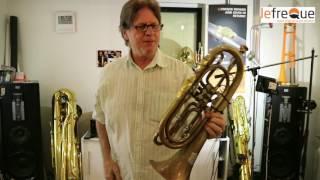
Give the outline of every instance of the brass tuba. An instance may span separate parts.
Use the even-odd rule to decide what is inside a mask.
[[[237,96],[229,107],[230,123],[231,137],[233,140],[233,149],[235,160],[235,165],[240,168],[238,170],[237,168],[236,176],[238,176],[240,180],[250,180],[252,176],[251,171],[251,160],[249,159],[250,155],[250,151],[249,151],[248,147],[250,136],[250,132],[249,124],[247,116],[247,112],[245,104],[245,100],[243,96]]]
[[[52,163],[54,170],[55,180],[65,180],[69,179],[76,180],[81,180],[81,155],[80,150],[79,141],[77,137],[76,127],[78,118],[82,115],[81,109],[76,103],[75,95],[71,91],[67,89],[60,89],[54,93],[52,100],[53,112],[53,120],[51,126],[51,141]]]
[[[201,62],[196,70],[195,76],[186,80],[178,93],[175,99],[162,119],[160,125],[159,130],[154,137],[154,142],[159,145],[163,144],[169,148],[180,149],[172,158],[160,162],[156,162],[152,160],[150,162],[154,169],[163,176],[166,180],[185,180],[189,179],[192,167],[199,153],[207,138],[207,134],[203,127],[206,123],[206,119],[200,120],[203,111],[213,111],[222,112],[228,104],[240,83],[243,75],[243,61],[240,51],[227,45],[220,45],[210,51],[210,52]]]

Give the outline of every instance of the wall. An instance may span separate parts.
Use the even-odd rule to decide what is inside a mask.
[[[106,1],[100,0],[95,0],[94,2],[83,0],[73,0],[67,1],[59,0],[55,1],[31,0],[22,1],[18,0],[10,0],[8,3],[8,13],[19,17],[19,26],[18,39],[19,43],[18,52],[18,56],[20,63],[20,69],[26,73],[28,79],[39,81],[40,85],[41,114],[42,120],[43,152],[50,152],[50,122],[52,118],[51,99],[54,92],[61,88],[67,88],[73,90],[77,97],[77,103],[82,107],[83,112],[92,111],[94,102],[94,96],[100,69],[96,67],[96,54],[98,49],[111,49],[122,50],[125,54],[127,49],[123,42],[117,27],[122,2],[117,0],[110,0]],[[76,33],[55,33],[55,12],[61,10],[75,11],[76,15]],[[49,168],[50,160],[50,153],[44,153],[47,166]]]
[[[283,24],[273,24],[273,28],[260,28],[260,57],[256,57],[256,59],[260,65],[267,65],[279,62],[281,62],[282,39],[283,33]],[[262,152],[263,144],[264,122],[265,100],[266,94],[257,92],[256,97],[256,104],[251,103],[252,107],[250,108],[256,108],[256,117],[255,121],[256,127],[256,135],[255,142],[256,140],[255,151],[255,171],[261,171],[262,165]],[[260,7],[265,7],[270,5],[275,7],[280,6],[292,6],[292,1],[290,0],[279,1],[273,0],[260,0]],[[264,69],[260,69],[257,74],[278,79],[279,70],[279,66],[269,67]],[[253,81],[253,77],[250,73],[250,78],[251,84]],[[249,94],[253,94],[252,90]],[[253,85],[251,85],[253,90]]]
[[[118,1],[114,0],[102,1],[104,0],[95,0],[94,3],[85,0],[75,1],[77,0],[65,1],[60,0],[56,1],[26,0],[27,1],[11,0],[8,6],[10,15],[14,15],[19,17],[19,60],[21,63],[21,70],[27,74],[27,78],[33,80],[38,80],[40,84],[42,106],[47,107],[51,107],[51,96],[55,90],[64,87],[74,90],[78,97],[78,102],[85,111],[91,111],[94,101],[94,88],[97,82],[97,78],[100,69],[96,67],[96,50],[101,49],[116,49],[123,50],[125,55],[127,50],[118,31],[118,20],[121,6],[125,0]],[[60,34],[55,32],[55,24],[54,13],[59,10],[70,10],[76,12],[77,27],[77,32]],[[165,2],[179,2],[174,5],[181,5],[181,1],[162,1]],[[242,5],[244,2],[239,1]]]
[[[263,65],[281,62],[281,57],[283,30],[283,24],[274,24],[272,29],[262,29],[261,34],[261,64]],[[311,56],[311,51],[313,47],[316,54],[320,54],[320,27],[319,14],[316,14],[316,23],[312,24],[297,24],[297,47],[296,58]],[[305,179],[309,179],[312,180],[316,172],[313,171],[314,151],[316,147],[319,147],[319,142],[316,137],[320,133],[316,131],[320,126],[318,119],[320,112],[319,106],[318,108],[314,110],[310,117],[308,145],[306,175]],[[261,7],[271,5],[275,7],[280,6],[311,6],[316,7],[317,13],[320,6],[320,2],[315,0],[297,1],[293,1],[261,0]],[[305,61],[301,61],[297,63],[297,81],[300,86],[309,86],[310,68],[310,59]],[[320,92],[316,89],[320,89],[320,81],[317,80],[320,74],[320,65],[319,58],[316,58],[314,65],[312,95],[312,99],[316,100],[319,105],[320,99]],[[261,70],[261,74],[278,79],[279,69],[279,65]],[[259,123],[263,122],[263,118],[261,117],[256,120]],[[258,114],[263,114],[258,111]]]
[[[40,91],[42,126],[43,146],[44,152],[50,152],[50,138],[49,134],[50,128],[49,124],[52,118],[51,111],[51,98],[54,92],[60,88],[68,88],[74,91],[77,97],[77,102],[82,108],[84,112],[92,111],[94,102],[94,95],[100,70],[96,65],[96,54],[98,49],[109,49],[122,50],[125,55],[127,50],[118,31],[118,24],[121,5],[127,0],[96,0],[92,1],[82,0],[57,0],[53,1],[47,0],[12,0],[8,1],[8,15],[14,15],[19,17],[19,32],[18,37],[19,43],[18,52],[18,56],[20,64],[20,70],[26,73],[28,79],[40,81]],[[55,33],[55,12],[61,10],[75,11],[76,15],[76,33]],[[194,7],[194,3],[224,3],[225,1],[192,0],[188,1],[176,0],[164,0],[160,1],[163,6],[183,6]],[[47,166],[50,164],[50,153],[44,153]],[[242,4],[246,3],[240,0],[232,3]],[[249,15],[248,24],[251,22]],[[251,7],[249,5],[249,13]]]
[[[0,0],[0,64],[3,64],[4,60],[5,43],[5,35],[6,21],[7,5],[7,0]]]
[[[21,63],[20,69],[26,73],[28,79],[38,80],[40,84],[41,103],[44,146],[44,151],[49,153],[49,123],[51,119],[51,98],[53,93],[58,89],[64,87],[68,88],[74,91],[77,96],[78,104],[82,107],[84,112],[92,111],[94,100],[95,89],[100,69],[96,67],[96,51],[99,49],[109,49],[122,50],[125,55],[127,50],[117,29],[118,25],[120,9],[125,0],[97,0],[93,1],[81,0],[71,0],[67,1],[59,0],[52,1],[48,0],[11,0],[7,2],[4,0],[0,0],[0,46],[3,47],[2,39],[4,19],[2,15],[3,12],[9,12],[9,15],[19,16],[19,60]],[[282,37],[283,25],[275,23],[273,29],[261,29],[261,65],[279,62],[281,55]],[[309,55],[311,47],[315,48],[317,55],[320,51],[319,26],[319,18],[317,18],[317,24],[303,25],[299,25],[298,30],[299,51],[296,57],[301,57]],[[76,25],[77,29],[75,33],[55,33],[55,24],[54,13],[60,10],[70,10],[76,12]],[[214,4],[224,3],[226,1],[206,0],[193,1],[171,0],[161,0],[162,4],[166,6],[179,6],[183,3],[190,4],[197,2],[203,3]],[[298,80],[301,84],[306,85],[309,81],[309,62],[299,62]],[[315,127],[320,127],[320,123],[316,121],[316,115],[320,115],[318,107],[311,116],[311,123],[310,144],[316,144],[315,135]],[[266,6],[270,4],[274,6],[288,6],[293,4],[292,0],[281,1],[271,0],[261,0],[261,6]],[[264,75],[277,78],[279,70],[276,66],[275,68],[269,68],[259,71]],[[313,97],[319,101],[320,92],[314,90],[320,88],[320,82],[314,81],[314,86]],[[248,4],[248,13],[252,13],[252,1],[232,1],[233,4]],[[319,9],[319,2],[315,0],[307,0],[304,3],[295,1],[296,3],[314,5]],[[257,116],[257,132],[262,132],[261,122],[263,122],[262,116]],[[319,62],[315,61],[314,77],[319,77],[320,70]],[[252,24],[251,14],[248,14],[248,33]],[[311,165],[312,157],[308,157],[308,169],[312,169]],[[257,148],[261,140],[261,135],[257,134]],[[258,110],[258,115],[263,115],[263,108]],[[255,154],[259,157],[260,153],[259,147]],[[252,86],[248,85],[248,93]],[[312,32],[316,36],[309,36]],[[248,42],[250,36],[247,32]],[[0,47],[0,55],[3,50]],[[263,100],[263,97],[259,97],[259,100]],[[5,9],[7,3],[8,10]],[[247,73],[247,77],[252,76]]]
[[[319,130],[320,124],[319,118],[320,114],[320,110],[319,105],[320,101],[320,82],[317,77],[320,77],[320,66],[319,57],[315,59],[314,64],[313,74],[312,99],[316,101],[318,105],[318,107],[314,110],[310,116],[309,126],[310,132],[308,139],[307,159],[306,178],[304,179],[311,179],[316,178],[317,170],[314,168],[318,168],[314,165],[319,164],[319,162],[315,162],[316,149],[320,147],[320,134]],[[316,24],[307,24],[303,32],[304,46],[303,50],[304,52],[303,56],[309,56],[311,53],[311,49],[314,48],[316,55],[320,56],[320,24],[319,13],[318,13],[316,20]],[[305,6],[315,6],[317,11],[319,12],[320,7],[320,2],[316,0],[306,0]],[[310,62],[309,60],[304,68],[307,79],[305,82],[309,83],[309,77],[310,73],[306,70],[310,69]]]
[[[94,92],[97,81],[98,74],[100,69],[96,67],[96,51],[99,49],[118,49],[123,51],[127,50],[118,31],[118,18],[121,2],[117,1],[95,1],[95,3],[83,0],[77,1],[47,1],[29,0],[25,1],[11,0],[9,4],[9,13],[19,17],[19,60],[21,63],[21,70],[27,74],[27,78],[33,80],[38,80],[40,84],[41,100],[41,105],[47,107],[51,107],[51,95],[58,89],[63,87],[68,88],[74,91],[78,98],[78,104],[86,111],[92,110],[94,99]],[[55,33],[55,11],[66,10],[75,11],[76,15],[76,33]]]

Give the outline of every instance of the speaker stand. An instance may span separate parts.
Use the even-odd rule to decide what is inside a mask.
[[[300,170],[301,175],[304,180],[305,176],[306,160],[306,158],[308,144],[309,128],[310,114],[313,109],[316,108],[316,104],[312,105],[313,102],[316,103],[313,101],[311,100],[312,90],[313,74],[314,58],[318,56],[313,53],[315,53],[314,49],[312,49],[311,54],[310,73],[309,85],[308,98],[306,105],[306,110],[307,116],[305,128],[305,132],[303,136],[304,141],[302,149],[302,166]]]

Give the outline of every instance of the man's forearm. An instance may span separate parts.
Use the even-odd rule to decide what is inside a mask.
[[[101,151],[103,156],[104,163],[106,163],[106,161],[108,161],[112,160],[111,155],[111,150],[108,137],[107,131],[104,124],[101,123],[97,121],[96,122],[97,133],[98,135],[101,147]]]

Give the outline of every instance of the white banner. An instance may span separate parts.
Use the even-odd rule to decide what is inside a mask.
[[[261,10],[260,15],[261,19],[261,23],[315,23],[315,18],[316,14],[315,7],[262,7]]]

